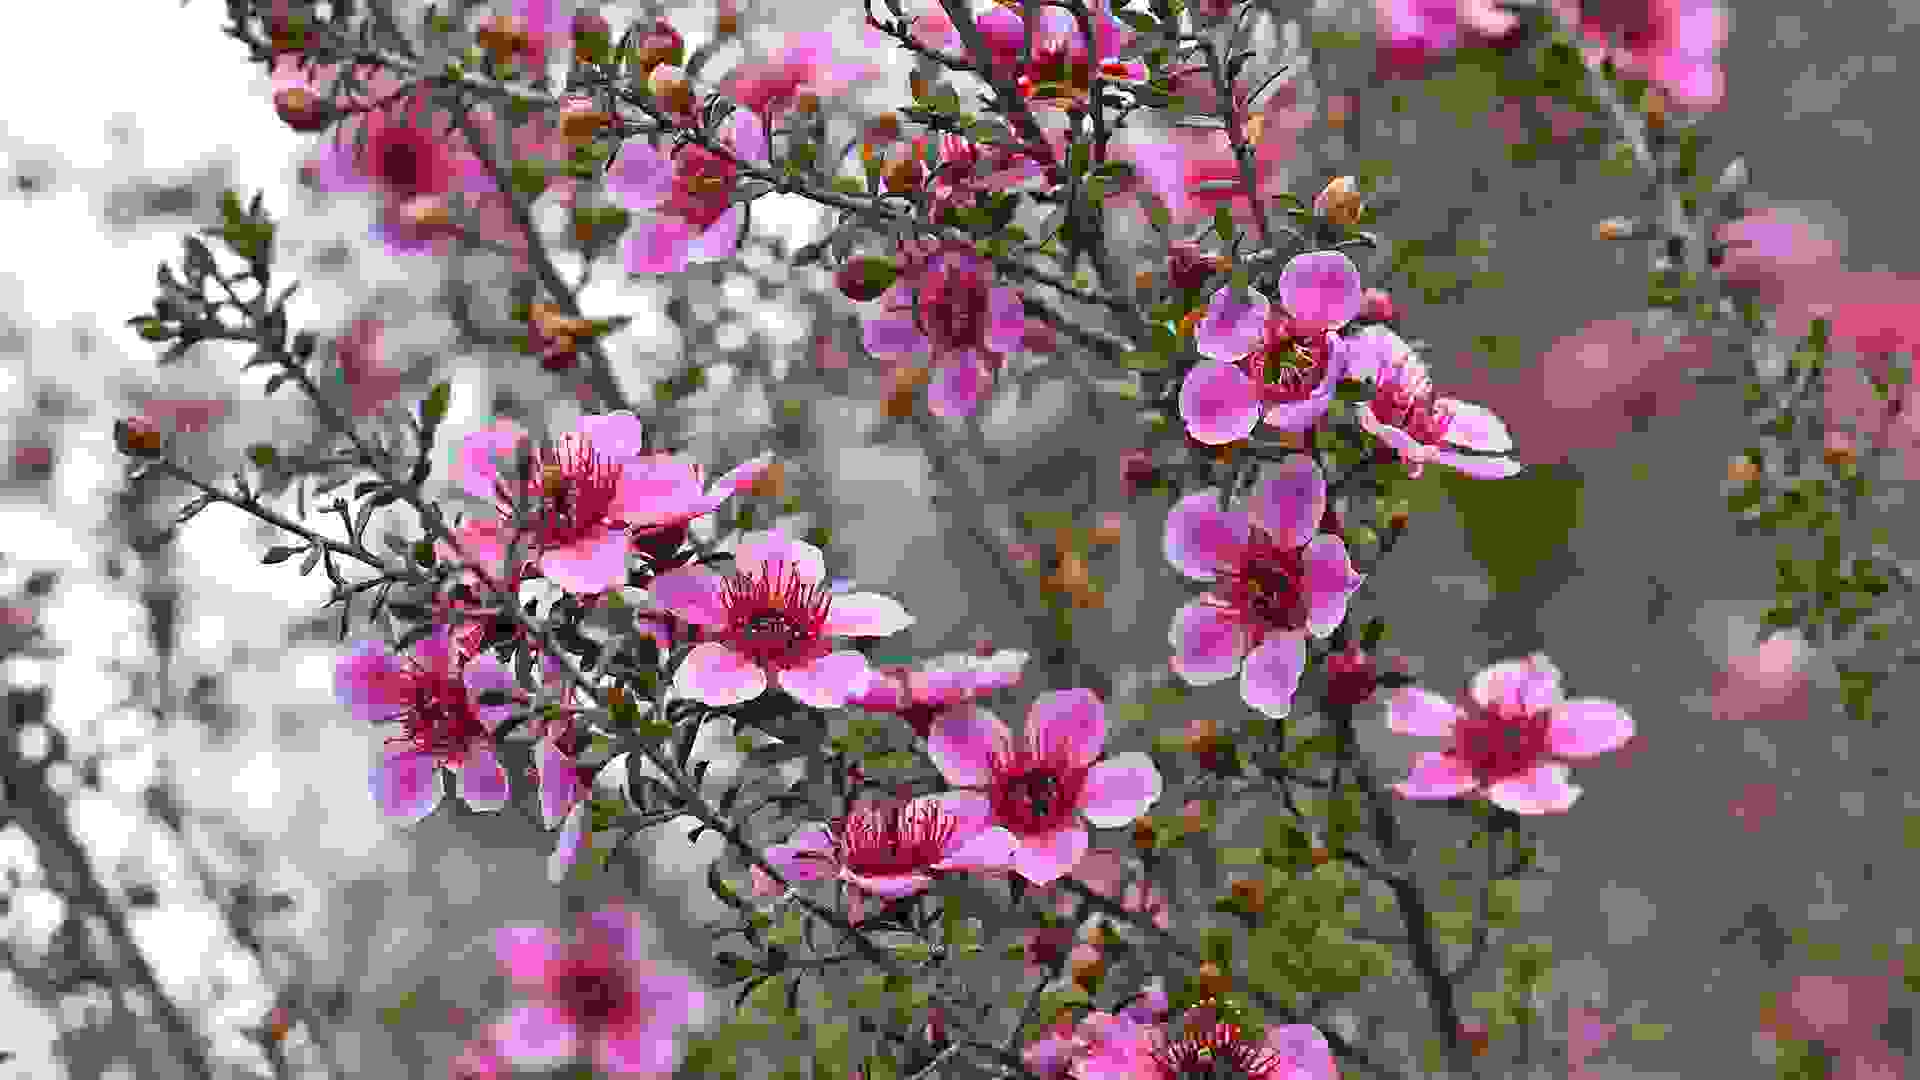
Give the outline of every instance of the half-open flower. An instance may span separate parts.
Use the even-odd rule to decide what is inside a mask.
[[[765,858],[790,881],[811,881],[833,876],[866,895],[892,902],[928,889],[938,872],[1005,869],[1012,857],[1015,841],[1005,828],[993,824],[988,798],[974,792],[946,792],[907,800],[859,804],[843,819],[800,827],[787,843],[768,848]]]
[[[1505,455],[1513,449],[1512,439],[1499,417],[1483,407],[1436,394],[1426,365],[1397,334],[1383,326],[1374,325],[1339,340],[1335,348],[1343,354],[1342,377],[1375,383],[1374,397],[1357,412],[1360,425],[1397,454],[1411,477],[1419,477],[1428,462],[1437,462],[1477,478],[1504,478],[1520,472],[1521,464],[1508,456],[1481,456],[1462,453],[1452,447],[1496,455]]]

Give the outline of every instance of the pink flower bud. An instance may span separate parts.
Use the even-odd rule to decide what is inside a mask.
[[[317,132],[325,129],[332,120],[332,110],[324,100],[303,87],[284,87],[275,92],[273,99],[276,112],[285,124],[293,130],[303,133]]]
[[[876,299],[892,286],[899,276],[899,269],[892,260],[876,255],[857,255],[845,261],[835,275],[835,285],[847,298],[860,302],[869,302]]]
[[[1335,225],[1349,226],[1357,224],[1364,206],[1364,200],[1353,177],[1341,176],[1331,180],[1314,199],[1313,210]]]
[[[1380,322],[1393,322],[1398,318],[1399,312],[1389,294],[1381,288],[1367,289],[1363,294],[1361,315],[1363,319]]]
[[[1377,688],[1377,672],[1373,658],[1353,644],[1345,650],[1329,656],[1326,661],[1326,698],[1329,703],[1345,706],[1357,706],[1371,699]]]
[[[1176,288],[1183,290],[1197,289],[1203,286],[1209,278],[1223,268],[1221,257],[1206,253],[1196,244],[1183,241],[1171,245],[1169,253],[1167,275]]]
[[[684,70],[673,64],[662,64],[652,69],[647,78],[647,89],[665,111],[685,116],[692,114],[694,106],[694,97],[690,83]]]
[[[670,21],[663,17],[657,17],[652,29],[641,37],[638,48],[637,69],[642,76],[650,76],[653,70],[662,65],[678,65],[684,61],[684,40]]]
[[[1132,448],[1121,453],[1121,477],[1124,493],[1127,498],[1134,498],[1140,489],[1153,481],[1156,475],[1156,469],[1151,452],[1143,448]]]

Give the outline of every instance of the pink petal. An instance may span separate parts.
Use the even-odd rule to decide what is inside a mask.
[[[860,891],[887,901],[896,900],[922,892],[932,884],[934,879],[930,874],[922,872],[910,872],[881,875],[862,875],[842,868],[839,878]]]
[[[944,419],[964,418],[972,415],[985,391],[989,379],[971,349],[962,353],[948,356],[935,373],[928,390],[928,407],[934,416]]]
[[[385,644],[377,641],[361,641],[335,664],[335,699],[351,710],[356,720],[368,723],[381,722],[410,707],[413,703],[409,682],[402,677],[406,669],[400,660],[392,655]]]
[[[1472,450],[1491,453],[1506,454],[1514,448],[1510,433],[1499,417],[1485,407],[1449,398],[1439,398],[1436,405],[1449,410],[1451,414],[1444,436],[1447,442]]]
[[[1284,546],[1293,547],[1303,546],[1313,539],[1326,508],[1327,488],[1324,474],[1311,454],[1289,456],[1284,462],[1263,467],[1260,481],[1249,507],[1252,521],[1274,537]]]
[[[657,216],[652,218],[636,221],[630,226],[624,245],[624,265],[628,273],[638,275],[654,275],[676,273],[686,268],[688,249],[692,242],[690,226],[678,217]]]
[[[557,935],[548,927],[528,925],[511,925],[498,928],[493,935],[493,947],[502,969],[517,987],[524,992],[538,992],[543,988],[548,970],[562,961],[564,954],[563,946]]]
[[[1195,329],[1196,350],[1209,359],[1230,364],[1243,358],[1261,343],[1271,309],[1271,301],[1257,290],[1249,289],[1237,294],[1232,285],[1220,287],[1212,294],[1205,314]]]
[[[911,626],[915,621],[894,598],[875,593],[861,592],[834,596],[831,600],[824,631],[831,636],[879,637],[894,634]]]
[[[643,425],[633,413],[624,410],[612,413],[581,416],[576,423],[576,430],[589,442],[597,456],[623,462],[632,461],[643,452]]]
[[[568,592],[578,595],[595,595],[625,584],[627,576],[626,556],[628,543],[625,531],[607,527],[603,532],[565,547],[552,549],[542,554],[539,564],[542,575]]]
[[[764,165],[768,163],[769,141],[765,125],[753,111],[746,109],[737,110],[729,117],[726,135],[727,142],[736,155],[751,164]]]
[[[1589,757],[1615,750],[1626,743],[1634,734],[1634,725],[1629,714],[1613,702],[1599,699],[1585,698],[1565,702],[1551,713],[1550,749],[1559,756],[1573,758]]]
[[[1273,1025],[1266,1030],[1262,1046],[1285,1063],[1278,1071],[1291,1080],[1338,1080],[1339,1074],[1329,1044],[1319,1028],[1309,1024]]]
[[[1012,860],[1012,868],[1033,885],[1045,887],[1070,872],[1089,847],[1089,835],[1084,826],[1073,824],[1056,830],[1052,833],[1029,836],[1016,836],[1017,844]]]
[[[815,824],[801,827],[794,832],[787,843],[771,846],[763,853],[766,860],[788,881],[814,881],[832,873],[837,865],[831,834],[825,826]]]
[[[1345,254],[1337,251],[1319,251],[1301,254],[1291,259],[1281,273],[1279,292],[1280,304],[1296,319],[1328,328],[1337,328],[1352,320],[1359,312],[1362,300],[1361,280],[1358,270]]]
[[[551,739],[540,739],[537,744],[536,768],[539,775],[540,799],[543,827],[549,829],[555,828],[585,794],[572,757],[562,752]]]
[[[1440,449],[1432,455],[1432,459],[1468,476],[1478,479],[1503,479],[1518,474],[1523,468],[1522,463],[1507,457],[1477,457]]]
[[[568,871],[576,862],[585,839],[587,816],[587,803],[582,801],[575,804],[564,820],[555,848],[548,861],[548,877],[550,884],[558,885],[564,880]]]
[[[1270,717],[1284,717],[1290,712],[1291,704],[1306,663],[1305,635],[1297,631],[1272,634],[1258,647],[1248,654],[1241,676],[1241,693],[1246,704]]]
[[[651,603],[694,625],[718,628],[728,625],[724,602],[725,588],[724,579],[714,572],[700,567],[683,567],[663,574],[653,580],[649,587]]]
[[[1184,680],[1193,685],[1210,685],[1238,673],[1247,645],[1245,629],[1223,607],[1200,598],[1188,602],[1177,611],[1169,630],[1169,642],[1175,652],[1170,662],[1171,669]]]
[[[1489,786],[1486,796],[1494,803],[1515,813],[1524,814],[1560,813],[1568,809],[1577,799],[1582,789],[1567,782],[1569,771],[1567,766],[1553,762],[1542,762],[1521,777],[1499,781]]]
[[[767,689],[767,678],[761,668],[750,659],[717,642],[707,642],[694,646],[675,675],[674,691],[677,696],[694,698],[714,707],[725,707],[756,699]]]
[[[1392,786],[1396,793],[1411,799],[1434,799],[1455,797],[1476,789],[1477,782],[1469,770],[1459,761],[1446,752],[1425,752],[1418,755],[1407,779]]]
[[[691,262],[713,262],[730,258],[737,252],[744,213],[741,204],[732,204],[710,226],[689,241],[686,251],[686,261]]]
[[[863,342],[868,351],[878,357],[916,355],[927,350],[930,345],[910,316],[882,315],[875,314],[863,320]]]
[[[622,1034],[608,1033],[598,1036],[594,1048],[594,1061],[605,1076],[668,1076],[672,1074],[678,1051],[670,1030],[644,1027]]]
[[[581,1035],[566,1014],[559,1009],[546,1005],[527,1004],[517,1007],[502,1025],[497,1038],[501,1056],[520,1066],[548,1067],[562,1064],[577,1056],[581,1048]]]
[[[1436,737],[1452,737],[1460,715],[1459,707],[1453,702],[1421,687],[1408,686],[1399,688],[1388,701],[1388,729],[1402,735]]]
[[[1349,599],[1365,580],[1352,566],[1344,540],[1335,535],[1322,535],[1315,538],[1308,547],[1304,558],[1308,592],[1310,599],[1307,623],[1307,630],[1317,637],[1325,637],[1331,634],[1346,617]]]
[[[1337,338],[1331,358],[1340,364],[1342,378],[1358,381],[1372,381],[1377,379],[1381,371],[1390,370],[1397,358],[1411,354],[1411,347],[1389,328],[1372,324],[1351,335]]]
[[[510,421],[501,420],[486,429],[470,433],[463,438],[455,462],[456,478],[463,490],[474,497],[492,502],[495,497],[497,484],[504,474],[510,475],[517,459],[517,447],[528,437],[524,429]]]
[[[1259,421],[1261,412],[1255,386],[1251,379],[1234,365],[1217,361],[1207,361],[1198,365],[1187,374],[1182,383],[1179,406],[1188,434],[1197,441],[1209,445],[1221,445],[1248,437]]]
[[[649,946],[648,919],[640,911],[619,901],[614,901],[586,915],[581,921],[583,933],[619,955],[631,958],[637,957]],[[665,975],[660,979],[672,979]]]
[[[740,464],[718,479],[708,488],[707,495],[718,498],[729,497],[757,482],[760,477],[774,462],[774,454],[770,451]]]
[[[491,747],[477,746],[469,749],[466,758],[455,773],[457,794],[471,809],[484,812],[500,810],[510,799],[507,777]]]
[[[819,708],[840,708],[846,704],[849,697],[864,687],[872,674],[864,655],[853,651],[838,651],[823,656],[804,667],[788,669],[777,672],[776,679],[781,688],[804,704]]]
[[[1214,581],[1220,567],[1229,563],[1237,551],[1247,543],[1249,536],[1249,519],[1246,513],[1219,510],[1219,488],[1206,488],[1183,497],[1169,513],[1163,536],[1163,550],[1170,564],[1186,577],[1201,581]]]
[[[1007,286],[989,290],[989,322],[985,341],[987,349],[1002,353],[1016,352],[1022,348],[1027,328],[1027,321],[1019,290]]]
[[[606,185],[618,203],[628,210],[650,210],[656,208],[671,194],[675,169],[670,158],[641,138],[626,139],[613,166],[607,174]]]
[[[1048,756],[1061,755],[1075,766],[1091,765],[1099,756],[1106,737],[1106,726],[1103,703],[1090,689],[1078,688],[1044,693],[1030,707],[1026,724],[1027,742],[1037,753]]]
[[[937,716],[928,737],[927,754],[948,783],[957,786],[984,786],[992,780],[991,757],[994,751],[1010,743],[1010,734],[1005,724],[989,710],[975,706],[960,706],[943,712]]]
[[[946,791],[933,795],[916,797],[912,803],[928,802],[937,805],[944,814],[955,821],[955,840],[949,848],[958,848],[966,836],[982,831],[990,826],[992,815],[990,800],[983,792],[960,789]]]
[[[1083,793],[1081,810],[1093,826],[1100,828],[1115,828],[1129,825],[1151,807],[1162,792],[1162,779],[1150,757],[1135,750],[1098,763],[1089,772]]]
[[[1011,866],[1018,843],[1012,833],[1002,826],[991,826],[972,835],[933,865],[932,869],[943,870],[1000,871]]]
[[[443,795],[436,760],[432,754],[418,751],[400,751],[386,754],[371,775],[372,791],[377,805],[386,816],[403,819],[408,823],[418,823],[436,809]]]
[[[1537,653],[1525,658],[1493,664],[1483,669],[1474,676],[1469,685],[1469,694],[1474,702],[1484,707],[1499,703],[1513,704],[1529,710],[1551,709],[1561,703],[1560,672],[1544,654]]]
[[[750,533],[740,540],[736,548],[736,568],[740,573],[755,574],[774,564],[785,564],[786,574],[795,576],[808,585],[819,584],[825,577],[824,560],[821,550],[810,543],[795,539],[783,531],[770,529]]]

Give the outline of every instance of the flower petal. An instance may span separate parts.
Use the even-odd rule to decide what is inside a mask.
[[[836,867],[835,848],[830,831],[824,825],[810,824],[797,829],[786,844],[773,845],[766,849],[763,857],[788,881],[815,881],[832,873]]]
[[[1344,325],[1359,313],[1362,301],[1361,279],[1358,269],[1344,253],[1330,250],[1303,253],[1292,258],[1281,272],[1279,288],[1279,302],[1295,319],[1331,329]]]
[[[1038,754],[1052,760],[1063,758],[1074,766],[1088,766],[1098,759],[1106,737],[1106,723],[1103,703],[1091,689],[1076,688],[1044,693],[1034,701],[1027,716],[1026,731],[1029,746]]]
[[[710,262],[728,259],[737,253],[744,213],[742,203],[730,205],[707,229],[691,236],[686,249],[686,261],[691,262]]]
[[[1436,737],[1451,737],[1461,716],[1458,706],[1453,702],[1424,688],[1408,686],[1398,689],[1388,700],[1388,729],[1402,735]]]
[[[1498,416],[1484,407],[1450,398],[1439,398],[1435,405],[1449,411],[1451,415],[1444,433],[1447,442],[1470,450],[1501,454],[1510,452],[1513,448],[1513,441],[1507,428]]]
[[[1247,543],[1249,536],[1249,519],[1246,513],[1219,509],[1219,488],[1206,488],[1183,497],[1169,513],[1163,533],[1163,550],[1169,563],[1184,576],[1203,582],[1215,580],[1220,567],[1230,562],[1236,551]]]
[[[1309,603],[1307,630],[1317,637],[1327,637],[1345,620],[1350,597],[1366,579],[1352,567],[1344,540],[1335,535],[1322,535],[1315,538],[1308,547],[1304,557]]]
[[[1326,509],[1327,487],[1324,474],[1311,454],[1296,454],[1277,464],[1263,467],[1260,480],[1249,506],[1251,521],[1273,536],[1278,542],[1287,547],[1303,546],[1313,539]]]
[[[562,962],[564,955],[564,947],[557,934],[548,927],[533,925],[510,925],[498,928],[493,935],[493,947],[502,969],[516,987],[525,992],[538,992],[543,988],[549,968]]]
[[[382,722],[412,706],[413,699],[404,664],[381,641],[361,641],[335,664],[335,699],[351,710],[356,720],[369,723]]]
[[[1488,457],[1469,455],[1441,449],[1432,453],[1432,459],[1468,476],[1478,479],[1504,479],[1517,474],[1523,470],[1523,464],[1509,457]]]
[[[1207,445],[1220,445],[1247,438],[1259,422],[1261,411],[1256,387],[1252,380],[1235,365],[1217,361],[1205,361],[1193,368],[1183,379],[1179,401],[1180,412],[1188,434],[1197,441]]]
[[[804,704],[817,708],[839,708],[844,706],[850,697],[865,687],[872,671],[862,653],[848,650],[830,653],[803,667],[781,670],[776,673],[776,680],[782,689]]]
[[[539,564],[542,575],[568,592],[577,595],[595,595],[625,584],[627,577],[626,555],[628,543],[625,531],[608,527],[594,535],[564,547],[551,549],[542,554]]]
[[[688,249],[692,241],[691,227],[683,220],[676,217],[657,216],[633,222],[624,241],[623,262],[628,273],[638,275],[656,275],[678,273],[686,268]]]
[[[977,706],[963,706],[943,711],[935,719],[928,737],[927,752],[936,767],[949,784],[960,787],[983,786],[992,780],[991,758],[994,752],[1010,743],[1010,733],[1005,724],[991,711]]]
[[[1563,702],[1552,711],[1549,746],[1552,752],[1563,757],[1580,758],[1590,757],[1618,749],[1634,736],[1634,727],[1631,716],[1614,702],[1591,697]]]
[[[1010,867],[1018,844],[1012,833],[1002,826],[990,826],[967,838],[931,867],[938,870],[1000,871]]]
[[[606,178],[606,187],[620,205],[629,210],[650,210],[656,208],[671,194],[674,178],[674,165],[669,158],[642,138],[627,139]]]
[[[1542,762],[1521,777],[1499,781],[1489,786],[1486,796],[1494,803],[1515,813],[1528,815],[1565,812],[1578,798],[1582,789],[1567,782],[1569,770],[1566,765],[1555,762]]]
[[[837,595],[831,598],[824,629],[827,635],[842,636],[878,637],[891,635],[911,626],[915,620],[896,599],[877,593],[861,592]]]
[[[1524,658],[1497,663],[1484,668],[1475,675],[1469,685],[1469,695],[1475,703],[1483,707],[1499,704],[1510,704],[1532,711],[1554,708],[1561,703],[1560,672],[1545,654],[1536,653]]]
[[[432,754],[418,751],[400,751],[386,754],[371,775],[371,787],[376,803],[384,814],[390,817],[403,819],[410,824],[418,822],[431,814],[438,806],[443,794],[439,780],[437,762]]]
[[[558,1008],[539,1004],[525,1004],[516,1008],[500,1026],[497,1041],[501,1056],[520,1066],[548,1067],[562,1064],[577,1056],[581,1047],[581,1036],[570,1018]]]
[[[674,690],[676,695],[695,699],[714,707],[725,707],[756,699],[767,689],[768,682],[764,671],[750,659],[717,642],[698,644],[688,655],[675,675]]]
[[[492,502],[495,498],[497,485],[511,474],[517,459],[517,448],[528,436],[524,429],[511,421],[501,420],[485,429],[470,433],[462,439],[455,462],[456,478],[463,490],[474,497]]]
[[[587,802],[576,802],[562,824],[554,852],[550,855],[548,863],[548,877],[550,884],[557,885],[563,881],[568,871],[576,862],[586,837]]]
[[[1101,828],[1115,828],[1129,825],[1143,814],[1156,802],[1162,791],[1162,778],[1150,757],[1143,752],[1133,751],[1097,763],[1089,771],[1082,796],[1081,810],[1093,826]]]
[[[817,584],[825,578],[824,559],[819,548],[805,541],[796,539],[782,530],[770,529],[750,533],[740,540],[736,548],[736,570],[749,575],[759,573],[776,564],[784,564],[787,568],[786,573],[796,576],[807,585]]]
[[[1246,704],[1270,717],[1284,717],[1290,712],[1291,704],[1306,663],[1305,635],[1297,631],[1272,634],[1257,648],[1248,654],[1241,676],[1241,693]]]
[[[1210,298],[1206,312],[1195,329],[1196,350],[1209,359],[1230,364],[1243,358],[1261,342],[1271,309],[1271,301],[1258,290],[1248,289],[1243,292],[1228,285],[1216,290]]]
[[[1338,1080],[1339,1075],[1328,1041],[1318,1028],[1310,1024],[1273,1025],[1266,1029],[1262,1048],[1279,1059],[1279,1073],[1293,1080]]]
[[[1199,598],[1188,602],[1177,611],[1169,630],[1169,642],[1174,652],[1169,665],[1174,672],[1191,685],[1211,685],[1238,673],[1247,648],[1246,630],[1227,610],[1205,598]]]
[[[631,411],[622,410],[611,413],[581,416],[576,423],[576,430],[590,443],[596,456],[622,462],[632,461],[644,452],[643,424]]]
[[[544,738],[539,740],[535,757],[536,770],[539,775],[539,795],[544,829],[553,829],[586,794],[575,767],[574,759],[561,751],[552,739]]]
[[[719,628],[728,625],[724,602],[725,582],[717,573],[700,567],[683,567],[655,577],[648,588],[652,605],[696,625]]]
[[[942,419],[964,418],[972,415],[985,392],[989,379],[972,349],[956,354],[949,354],[934,374],[928,388],[928,408],[933,415]]]
[[[1024,308],[1019,290],[1011,287],[1000,287],[989,290],[989,323],[986,336],[986,347],[994,352],[1009,353],[1018,351],[1022,348],[1027,326]]]
[[[1011,861],[1013,869],[1033,885],[1045,887],[1072,870],[1089,846],[1089,835],[1085,827],[1075,823],[1049,833],[1015,837],[1017,844]]]
[[[1477,788],[1477,781],[1463,763],[1447,752],[1423,752],[1417,756],[1407,778],[1392,786],[1395,792],[1409,799],[1426,799],[1449,798],[1464,794]]]
[[[455,772],[457,795],[473,810],[485,812],[498,811],[506,805],[510,797],[507,777],[492,747],[477,745],[468,749],[466,758]]]

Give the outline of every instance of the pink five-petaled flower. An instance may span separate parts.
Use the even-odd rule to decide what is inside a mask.
[[[1182,606],[1169,629],[1173,670],[1192,685],[1207,685],[1240,673],[1243,701],[1270,717],[1287,716],[1306,662],[1306,637],[1328,637],[1345,619],[1349,598],[1365,579],[1353,569],[1342,537],[1318,533],[1328,504],[1325,477],[1315,460],[1303,453],[1266,469],[1245,510],[1218,509],[1219,489],[1210,488],[1185,496],[1169,514],[1162,545],[1173,568],[1191,579],[1217,583],[1209,593]]]
[[[1621,69],[1644,77],[1664,90],[1676,105],[1705,108],[1717,108],[1724,96],[1724,74],[1718,62],[1719,49],[1725,44],[1728,28],[1727,14],[1718,0],[1553,0],[1559,20],[1578,27],[1588,64],[1597,68],[1603,58],[1612,58]]]
[[[688,143],[670,158],[641,138],[628,139],[607,176],[607,187],[625,209],[655,212],[635,220],[625,241],[624,264],[629,273],[653,275],[680,272],[690,263],[730,259],[737,249],[743,211],[732,201],[739,160],[761,166],[768,163],[768,130],[756,114],[743,108],[730,116],[722,143],[731,153],[731,157]]]
[[[517,425],[505,420],[463,439],[456,461],[456,477],[467,494],[498,500],[498,519],[469,521],[454,532],[461,552],[492,574],[500,565],[514,536],[516,494],[528,503],[526,550],[544,576],[572,594],[595,594],[625,583],[627,540],[623,528],[629,503],[638,500],[632,471],[641,454],[641,424],[630,412],[581,416],[574,432],[563,435],[556,446],[536,448],[524,493],[512,492],[514,457],[527,434]],[[443,544],[443,557],[453,557],[453,549]]]
[[[1340,377],[1342,353],[1329,331],[1345,324],[1360,312],[1362,297],[1360,275],[1346,254],[1323,250],[1295,256],[1283,270],[1278,289],[1283,313],[1258,291],[1222,287],[1214,293],[1195,334],[1197,349],[1210,360],[1195,367],[1184,379],[1179,402],[1189,436],[1207,445],[1219,445],[1248,437],[1261,417],[1281,431],[1299,432],[1318,422],[1325,415]]]
[[[1177,1038],[1161,1027],[1137,1026],[1132,1039],[1110,1041],[1103,1050],[1082,1063],[1081,1077],[1125,1077],[1129,1080],[1186,1080],[1190,1077],[1230,1076],[1240,1080],[1336,1080],[1339,1075],[1325,1036],[1313,1025],[1271,1025],[1256,1042],[1236,1025],[1218,1022],[1204,1026],[1194,1024],[1190,1013],[1187,1034]]]
[[[1505,454],[1512,449],[1512,439],[1501,419],[1486,408],[1448,397],[1437,397],[1425,364],[1395,332],[1375,324],[1337,342],[1336,350],[1343,354],[1341,377],[1375,383],[1374,398],[1357,411],[1360,426],[1397,453],[1409,476],[1419,478],[1427,462],[1437,462],[1477,478],[1506,478],[1522,470],[1520,463],[1506,456],[1486,457],[1463,454],[1442,444],[1493,454]]]
[[[1008,865],[1015,841],[1005,828],[993,825],[987,798],[975,792],[946,792],[903,801],[862,802],[845,817],[826,824],[802,825],[785,844],[772,846],[765,858],[789,881],[812,881],[831,874],[860,893],[893,902],[928,889],[937,872],[959,870],[998,870]],[[864,911],[864,904],[849,904],[850,910]]]
[[[1022,650],[999,650],[983,656],[972,653],[952,653],[928,660],[915,668],[900,666],[877,669],[865,689],[849,698],[849,704],[875,711],[891,712],[902,716],[922,738],[927,736],[938,712],[1018,684],[1029,654]]]
[[[815,101],[840,95],[852,87],[879,77],[881,71],[871,65],[841,60],[845,52],[830,32],[821,31],[789,35],[778,53],[764,61],[742,63],[722,82],[721,89],[729,97],[760,116],[767,125],[777,125],[781,114],[809,94]]]
[[[993,286],[990,267],[976,256],[957,250],[944,250],[919,261],[881,297],[881,309],[863,321],[863,339],[870,353],[883,358],[902,358],[930,352],[938,369],[928,389],[928,409],[941,418],[971,416],[989,384],[993,355],[1021,349],[1027,324],[1018,289]]]
[[[1045,886],[1071,871],[1088,849],[1089,835],[1082,818],[1100,828],[1126,827],[1158,799],[1163,782],[1150,757],[1138,751],[1099,761],[1107,735],[1103,703],[1090,689],[1072,689],[1042,694],[1030,707],[1023,739],[1016,739],[998,717],[986,709],[971,706],[953,709],[938,717],[928,741],[928,754],[947,781],[955,786],[984,789],[995,823],[1006,827],[1018,843],[1010,867],[1034,885]]]
[[[1420,687],[1402,687],[1389,701],[1388,728],[1400,734],[1451,738],[1453,745],[1446,751],[1420,753],[1407,779],[1393,789],[1408,799],[1439,799],[1481,794],[1497,805],[1518,814],[1562,813],[1572,805],[1583,789],[1568,783],[1568,766],[1557,759],[1585,759],[1620,748],[1635,733],[1631,716],[1612,701],[1590,698],[1563,700],[1559,671],[1543,653],[1526,658],[1491,665],[1473,676],[1466,694],[1455,703]]]
[[[486,691],[509,693],[515,688],[511,674],[491,655],[481,654],[461,665],[455,663],[450,636],[445,626],[438,626],[404,659],[393,654],[383,642],[365,640],[335,666],[336,697],[362,721],[373,723],[398,720],[406,733],[389,738],[383,758],[371,775],[372,792],[383,813],[416,822],[431,814],[443,796],[436,769],[444,767],[454,774],[460,798],[475,810],[494,811],[504,806],[509,797],[508,780],[493,750],[493,731],[511,715],[513,704],[482,705],[478,697]]]
[[[873,593],[833,593],[825,582],[824,558],[818,548],[778,530],[762,530],[741,538],[735,554],[735,573],[727,578],[701,567],[683,567],[656,578],[651,586],[653,604],[691,623],[710,629],[715,639],[696,645],[675,674],[674,693],[721,708],[753,700],[774,683],[800,701],[816,708],[839,708],[866,685],[872,673],[863,655],[852,650],[833,651],[832,639],[841,636],[882,637],[907,628],[914,620],[895,599]]]
[[[684,977],[659,973],[641,956],[648,949],[639,915],[617,905],[581,917],[578,935],[569,942],[543,926],[508,926],[495,931],[495,953],[512,982],[534,1000],[518,1006],[501,1025],[496,1039],[502,1056],[519,1066],[548,1067],[586,1056],[604,1073],[625,1077],[666,1077],[672,1075],[678,1053],[673,1030],[688,1021],[703,1003],[703,993]]]
[[[1400,77],[1418,77],[1433,54],[1453,51],[1463,44],[1463,28],[1479,40],[1500,41],[1519,28],[1519,19],[1490,0],[1375,0],[1378,29],[1379,70]]]
[[[1155,193],[1168,210],[1173,223],[1185,227],[1208,219],[1224,206],[1242,224],[1252,223],[1252,207],[1231,143],[1224,131],[1175,128],[1155,135],[1155,140],[1116,144],[1114,154],[1131,162],[1139,171],[1144,186]],[[1313,107],[1296,105],[1293,89],[1282,86],[1246,122],[1246,139],[1254,153],[1256,191],[1264,209],[1288,186],[1287,162],[1296,153],[1298,135],[1313,124]]]

